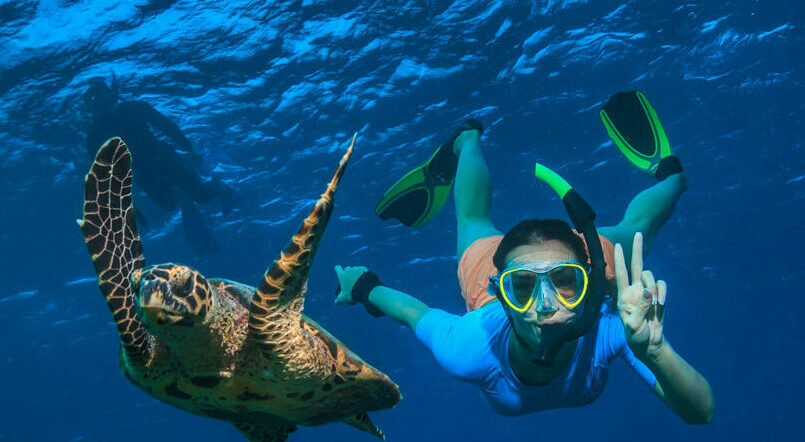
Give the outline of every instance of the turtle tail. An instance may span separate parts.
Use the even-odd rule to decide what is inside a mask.
[[[372,422],[367,413],[359,413],[344,419],[343,418],[343,422],[356,428],[360,430],[365,431],[381,439],[385,440],[385,436],[383,432]]]

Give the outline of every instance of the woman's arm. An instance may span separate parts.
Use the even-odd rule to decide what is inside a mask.
[[[456,316],[438,309],[432,309],[419,300],[400,291],[380,285],[371,288],[366,299],[360,302],[365,304],[370,314],[377,315],[376,309],[414,331],[418,339],[431,350],[435,358],[444,369],[453,376],[467,382],[478,383],[487,378],[496,365],[494,358],[489,358],[490,334],[478,317]],[[360,299],[364,299],[360,293],[353,294],[353,288],[360,277],[369,270],[364,267],[343,267],[335,266],[340,285],[336,304],[354,304]],[[360,283],[356,292],[368,289],[376,280],[369,285],[368,280]]]
[[[388,316],[400,323],[406,325],[412,330],[416,330],[416,326],[420,319],[432,309],[416,298],[403,292],[383,286],[373,288],[369,295],[368,301]]]
[[[691,366],[665,341],[663,347],[644,362],[658,380],[654,387],[655,394],[660,398],[678,415],[687,423],[698,424],[706,424],[712,421],[714,414],[714,399],[708,382]]]
[[[632,284],[629,283],[622,246],[617,244],[615,250],[615,266],[618,289],[618,310],[623,323],[627,343],[636,357],[649,368],[656,377],[655,393],[675,412],[688,423],[708,423],[712,421],[714,413],[714,399],[708,382],[674,351],[664,337],[663,331],[664,311],[667,298],[667,286],[664,281],[656,281],[652,273],[643,270],[642,253],[643,236],[638,232],[634,237],[631,264]]]
[[[415,331],[419,320],[432,309],[416,298],[403,292],[381,285],[373,288],[368,295],[367,299],[370,304],[378,309],[384,314]],[[356,302],[352,297],[352,287],[361,275],[369,270],[365,267],[346,267],[336,266],[335,270],[340,284],[340,292],[336,300],[336,304],[352,304]]]

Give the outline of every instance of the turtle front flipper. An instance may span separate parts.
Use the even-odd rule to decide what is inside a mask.
[[[120,138],[112,138],[105,143],[97,153],[90,171],[85,178],[85,197],[83,209],[83,219],[78,221],[97,274],[100,289],[113,316],[127,357],[131,360],[141,360],[147,357],[151,339],[145,328],[136,315],[136,307],[129,277],[131,273],[144,266],[142,245],[137,231],[131,195],[132,189],[131,155]]]
[[[333,197],[351,155],[357,134],[356,133],[326,189],[289,243],[265,274],[254,295],[250,306],[249,329],[250,336],[266,358],[277,371],[276,375],[282,378],[301,380],[330,369],[319,351],[310,351],[313,344],[307,340],[300,327],[305,294],[310,268],[333,208]]]

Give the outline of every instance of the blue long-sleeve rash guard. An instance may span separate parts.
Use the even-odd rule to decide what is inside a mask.
[[[440,365],[452,375],[464,381],[477,385],[492,408],[501,415],[521,415],[546,409],[581,406],[590,403],[600,395],[606,382],[609,364],[616,357],[620,356],[631,366],[650,388],[654,386],[656,379],[649,369],[634,356],[626,343],[622,321],[607,303],[603,305],[600,318],[595,325],[585,336],[581,337],[573,358],[559,376],[545,386],[528,386],[517,379],[509,363],[508,339],[513,329],[500,303],[492,302],[481,308],[460,316],[434,309],[421,318],[416,327],[416,335],[433,353]]]

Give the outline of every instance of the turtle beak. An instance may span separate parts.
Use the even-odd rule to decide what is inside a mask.
[[[141,287],[139,299],[140,308],[145,311],[154,310],[163,310],[165,305],[164,298],[164,293],[162,285],[157,281],[151,280],[145,282]]]

